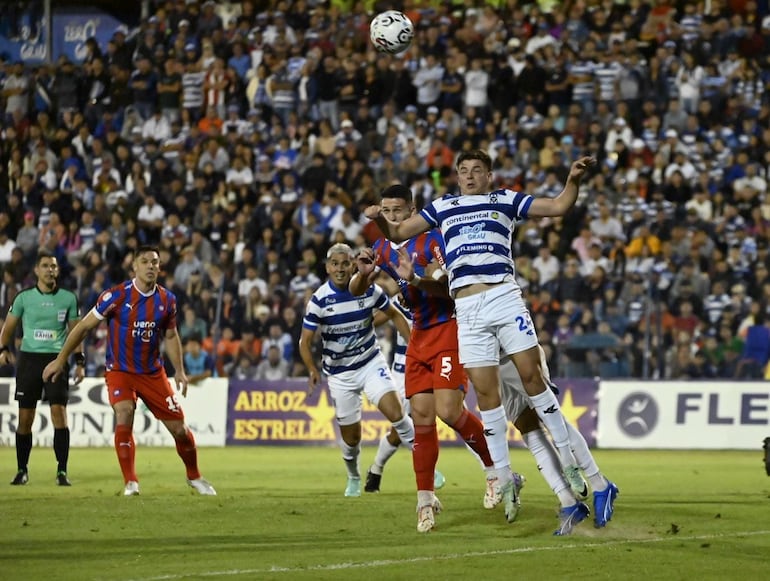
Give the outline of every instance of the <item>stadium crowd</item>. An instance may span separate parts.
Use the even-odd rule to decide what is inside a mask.
[[[401,181],[413,190],[418,205],[456,188],[453,164],[459,151],[481,147],[494,159],[496,185],[543,196],[557,195],[574,158],[590,153],[599,161],[576,206],[566,218],[522,223],[514,247],[519,278],[555,374],[681,378],[764,377],[770,342],[770,196],[770,14],[765,1],[670,2],[663,0],[466,3],[405,1],[395,4],[415,22],[416,38],[406,53],[393,57],[375,52],[368,40],[368,21],[388,5],[308,0],[261,0],[226,3],[172,0],[149,2],[151,14],[132,30],[120,25],[104,47],[91,38],[82,64],[61,56],[55,64],[31,67],[4,59],[0,71],[0,267],[0,314],[4,315],[17,292],[32,281],[31,267],[39,247],[54,252],[62,266],[62,286],[75,290],[85,313],[102,290],[130,276],[131,251],[144,242],[160,245],[164,283],[181,298],[180,326],[189,376],[275,379],[306,374],[296,349],[305,301],[325,276],[323,258],[330,245],[341,240],[362,248],[373,234],[361,213],[385,186]],[[105,330],[97,331],[87,350],[89,376],[103,371]]]

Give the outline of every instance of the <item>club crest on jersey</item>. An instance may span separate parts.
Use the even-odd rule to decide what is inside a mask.
[[[495,204],[498,203],[498,193],[496,192],[491,192],[489,195],[489,203]]]
[[[361,299],[358,300],[358,305],[359,309],[361,309],[365,308],[365,300]]]

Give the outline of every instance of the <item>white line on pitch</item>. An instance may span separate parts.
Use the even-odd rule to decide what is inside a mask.
[[[275,566],[257,569],[241,569],[203,572],[195,573],[194,577],[212,577],[242,575],[254,575],[276,573],[296,573],[316,571],[329,571],[373,568],[440,560],[453,560],[463,558],[482,557],[523,553],[533,553],[557,550],[594,548],[601,547],[657,543],[671,540],[679,542],[688,541],[710,540],[723,538],[749,536],[760,536],[770,534],[770,530],[740,532],[687,536],[674,535],[647,539],[632,539],[582,544],[575,543],[538,547],[533,546],[487,551],[479,551],[397,559],[389,559],[360,562],[350,562],[290,567]],[[188,572],[183,574],[172,574],[135,579],[129,581],[169,581],[188,577],[192,574]]]

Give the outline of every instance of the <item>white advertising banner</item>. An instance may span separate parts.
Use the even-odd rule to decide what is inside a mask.
[[[661,449],[759,449],[765,437],[770,436],[770,382],[679,382],[601,381],[599,391],[597,444],[600,448]]]
[[[80,385],[71,387],[67,411],[72,447],[113,447],[114,415],[108,400],[105,384],[103,378],[86,378]],[[224,446],[226,441],[228,380],[209,378],[196,385],[190,385],[186,399],[179,395],[179,400],[185,415],[186,422],[193,432],[198,446]],[[140,400],[134,418],[134,438],[139,446],[174,446],[174,441],[162,423],[155,419]],[[14,398],[15,378],[0,378],[0,446],[15,446],[15,434],[18,418],[18,405]],[[33,428],[33,443],[37,446],[52,447],[53,431],[48,403],[39,402]]]

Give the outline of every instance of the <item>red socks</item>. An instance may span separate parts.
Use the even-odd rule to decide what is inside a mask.
[[[480,419],[465,408],[461,415],[452,427],[461,436],[465,442],[480,458],[485,467],[491,467],[494,465],[489,452],[486,439],[484,435],[484,428]]]
[[[132,481],[138,481],[135,470],[135,444],[131,427],[127,425],[117,425],[115,429],[114,440],[114,445],[125,483]]]
[[[185,434],[176,440],[176,449],[185,466],[188,480],[194,480],[200,478],[200,474],[197,463],[197,451],[193,434],[188,428],[185,428]]]
[[[415,437],[413,455],[413,466],[416,478],[417,488],[418,491],[434,491],[434,473],[439,454],[438,437],[435,423],[429,426],[415,425]]]

